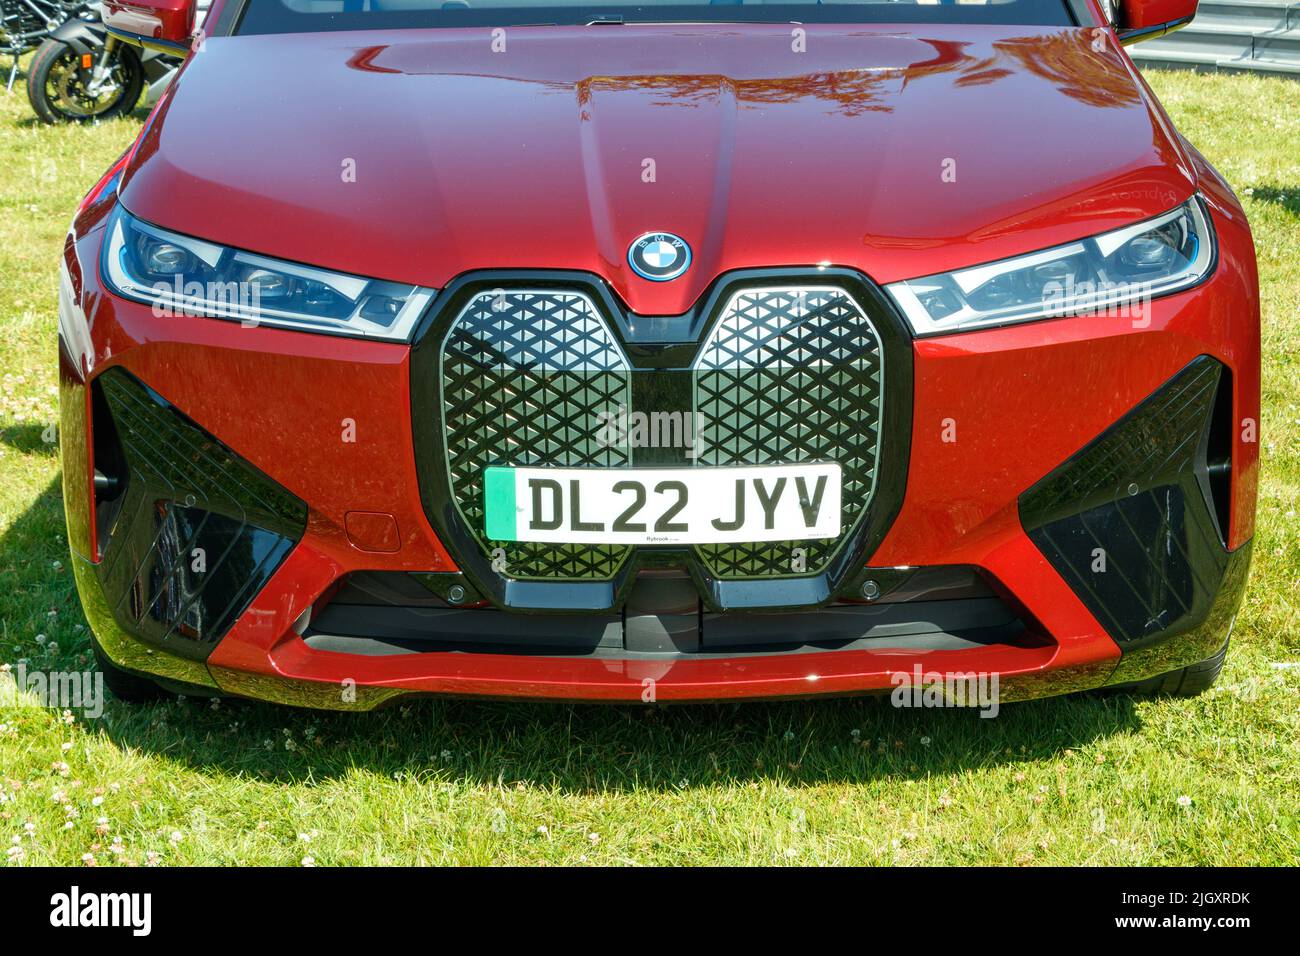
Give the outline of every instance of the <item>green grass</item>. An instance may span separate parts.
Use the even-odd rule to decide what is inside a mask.
[[[102,720],[72,721],[26,702],[0,711],[0,842],[22,848],[10,862],[101,865],[270,863],[540,863],[1294,864],[1299,837],[1300,570],[1296,516],[1300,477],[1300,85],[1248,77],[1152,74],[1152,82],[1181,128],[1241,193],[1256,233],[1264,298],[1264,465],[1253,579],[1224,675],[1216,690],[1192,701],[1083,696],[1006,706],[996,721],[954,711],[897,711],[877,699],[656,709],[429,701],[370,715],[321,714],[238,702],[176,702],[140,707],[111,704]],[[0,661],[71,670],[88,664],[85,626],[67,568],[55,449],[41,434],[55,419],[55,302],[57,254],[75,202],[139,129],[139,116],[90,128],[47,129],[33,124],[22,94],[0,99],[0,553]]]

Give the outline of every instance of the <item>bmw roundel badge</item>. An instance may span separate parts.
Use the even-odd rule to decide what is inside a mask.
[[[635,239],[629,247],[628,261],[633,270],[643,278],[653,281],[669,281],[682,275],[691,264],[691,251],[686,242],[678,236],[663,232],[648,232]]]

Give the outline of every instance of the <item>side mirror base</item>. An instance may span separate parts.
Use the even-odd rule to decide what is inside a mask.
[[[1193,16],[1189,16],[1165,23],[1129,29],[1117,29],[1116,34],[1121,44],[1128,45],[1164,36],[1177,30],[1189,24],[1193,20]]]

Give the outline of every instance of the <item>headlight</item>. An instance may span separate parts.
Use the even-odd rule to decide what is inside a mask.
[[[1195,285],[1209,272],[1215,257],[1213,230],[1200,200],[1196,196],[1179,207],[1151,220],[1069,244],[981,266],[891,284],[885,287],[919,336],[1061,316],[1119,309],[1125,317],[1139,317],[1150,299]]]
[[[120,296],[153,305],[155,315],[197,315],[238,321],[247,325],[268,325],[305,331],[328,332],[374,339],[405,341],[437,290],[334,272],[274,259],[177,234],[140,221],[118,206],[111,220],[103,258],[103,274],[109,286]]]

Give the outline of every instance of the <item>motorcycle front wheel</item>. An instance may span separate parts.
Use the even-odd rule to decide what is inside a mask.
[[[102,52],[98,50],[91,54],[94,58],[91,67],[84,67],[82,54],[65,42],[48,37],[40,46],[31,62],[27,77],[28,98],[38,118],[45,123],[79,122],[122,115],[130,112],[139,100],[144,80],[142,67],[133,47],[120,43],[113,53],[109,75],[98,89],[91,89],[94,67]]]

